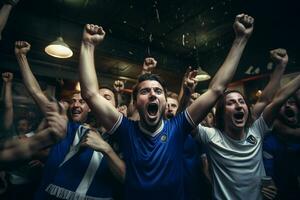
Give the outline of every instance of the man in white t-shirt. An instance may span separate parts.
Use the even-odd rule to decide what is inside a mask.
[[[242,94],[237,91],[229,91],[225,92],[218,102],[216,108],[216,128],[209,128],[199,125],[196,131],[196,138],[207,145],[211,161],[213,184],[213,193],[214,199],[242,199],[257,200],[262,199],[261,188],[261,179],[265,174],[262,157],[262,146],[263,134],[269,130],[281,106],[289,96],[295,92],[300,85],[300,76],[299,76],[279,90],[276,96],[273,100],[264,110],[262,116],[258,118],[255,122],[251,124],[250,119],[250,110]],[[275,194],[272,187],[262,189],[264,196],[270,196],[274,198]]]

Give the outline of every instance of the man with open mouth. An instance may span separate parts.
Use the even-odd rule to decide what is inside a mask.
[[[95,69],[94,58],[94,53],[96,45],[103,41],[105,34],[104,30],[99,25],[87,24],[84,29],[81,46],[79,70],[81,88],[83,97],[106,129],[120,140],[120,148],[124,155],[124,159],[126,164],[125,189],[125,199],[185,199],[183,183],[183,148],[185,139],[195,126],[201,122],[214,105],[218,98],[223,92],[228,84],[231,80],[235,72],[243,51],[253,30],[253,18],[244,14],[239,14],[234,21],[235,39],[226,59],[212,80],[207,91],[183,112],[164,122],[163,117],[166,106],[166,92],[165,85],[157,75],[151,74],[145,74],[139,77],[132,94],[134,103],[139,113],[140,117],[140,121],[132,121],[125,117],[121,114],[101,96],[97,93],[98,83]],[[197,74],[193,74],[193,79]]]
[[[216,128],[209,128],[199,125],[196,132],[196,138],[207,145],[211,162],[213,178],[213,193],[214,199],[244,199],[246,195],[248,199],[262,199],[262,193],[266,195],[266,188],[261,188],[261,179],[265,174],[262,156],[262,142],[265,133],[271,130],[270,128],[280,110],[281,106],[300,86],[300,75],[278,91],[275,97],[269,105],[264,109],[262,115],[251,124],[250,110],[243,95],[238,91],[226,91],[219,100],[216,106]],[[284,112],[287,119],[291,119],[293,113],[289,107]]]
[[[285,136],[289,136],[288,129],[299,129],[299,108],[297,104],[294,96],[291,96],[281,108],[277,121],[281,124],[288,127],[284,127],[281,125],[275,125],[273,129],[264,139],[263,149],[264,165],[266,170],[266,174],[272,177],[278,189],[278,199],[285,199],[289,200],[298,199],[300,194],[300,175],[299,171],[300,163],[300,146],[299,139],[295,139],[300,137],[294,134],[292,137],[283,137]]]

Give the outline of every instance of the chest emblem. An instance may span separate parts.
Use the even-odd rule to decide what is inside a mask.
[[[251,135],[247,137],[246,141],[249,142],[249,143],[254,145],[257,144],[257,139],[252,135]]]
[[[166,142],[167,140],[167,135],[165,134],[163,134],[160,139],[162,142]]]

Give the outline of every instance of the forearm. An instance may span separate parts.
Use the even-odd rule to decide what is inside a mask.
[[[278,64],[275,69],[271,76],[269,81],[267,85],[264,89],[256,104],[254,105],[252,115],[254,119],[256,119],[260,116],[264,109],[272,100],[275,94],[277,89],[280,88],[280,81],[283,74],[285,70],[285,66]]]
[[[285,66],[278,64],[272,74],[270,78],[270,80],[267,85],[264,89],[260,97],[260,101],[264,101],[268,103],[271,102],[276,92],[276,91],[280,86],[280,81],[283,74],[285,70]]]
[[[182,111],[188,107],[189,101],[191,97],[191,93],[188,89],[184,89],[182,86],[180,93],[179,94],[178,100],[179,98],[179,106],[177,112],[178,113],[182,112]]]
[[[1,34],[7,22],[7,20],[11,11],[12,7],[12,5],[6,4],[4,4],[1,9],[0,12],[0,34]]]
[[[273,101],[275,103],[280,105],[284,103],[292,94],[296,92],[297,88],[298,90],[300,86],[300,75],[297,76],[297,77],[292,80],[287,84],[280,89],[277,93]]]
[[[4,129],[7,130],[12,126],[13,120],[13,108],[12,91],[12,83],[10,82],[6,82],[4,88],[5,88],[4,97],[4,104],[5,108],[4,115],[4,120],[3,125],[4,123]]]
[[[44,115],[46,111],[46,109],[45,105],[49,103],[49,101],[45,95],[44,94],[30,68],[27,60],[26,55],[22,54],[17,54],[16,56],[18,61],[23,79],[24,84],[29,92],[30,94],[36,102],[42,111]]]
[[[16,138],[12,140],[11,140],[6,144],[5,148],[1,149],[0,154],[0,161],[3,162],[9,162],[26,159],[30,158],[33,155],[40,150],[53,144],[54,144],[54,140],[51,137],[50,132],[47,128],[38,134],[32,137],[26,139],[22,139]]]
[[[98,93],[98,82],[95,68],[94,59],[94,52],[95,48],[93,45],[86,43],[83,42],[81,46],[80,61],[79,66],[81,90],[83,97],[87,99],[87,100],[92,96],[97,93]]]
[[[234,41],[232,46],[224,62],[210,83],[209,88],[221,92],[223,92],[232,79],[234,75],[241,57],[248,40],[247,38],[243,37],[237,37]]]
[[[299,75],[291,81],[279,90],[273,100],[265,109],[263,115],[264,118],[266,123],[270,126],[274,121],[276,118],[281,106],[300,86],[300,75]]]

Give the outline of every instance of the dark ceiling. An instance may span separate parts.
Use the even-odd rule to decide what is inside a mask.
[[[20,0],[19,4],[14,8],[12,12],[0,43],[0,71],[10,70],[17,73],[18,69],[13,53],[13,44],[15,40],[26,40],[31,43],[32,49],[28,56],[33,71],[42,78],[49,78],[53,80],[62,78],[71,79],[77,79],[77,73],[81,35],[84,24],[91,23],[102,25],[107,33],[105,41],[97,48],[96,57],[97,71],[103,78],[100,82],[110,83],[114,80],[120,78],[127,80],[127,86],[131,86],[141,69],[141,65],[145,57],[152,56],[158,60],[158,68],[156,72],[162,75],[172,90],[178,90],[182,76],[187,66],[191,65],[195,68],[198,64],[209,73],[213,75],[224,59],[231,45],[234,35],[232,26],[235,15],[244,12],[252,15],[255,19],[255,30],[242,59],[235,80],[239,80],[271,72],[266,67],[268,60],[268,51],[273,48],[282,47],[287,49],[290,57],[290,61],[287,71],[292,72],[300,71],[299,62],[299,10],[295,1],[247,0],[240,1],[230,0],[134,0]],[[70,46],[74,53],[73,57],[65,60],[53,58],[44,53],[45,46],[56,39],[60,34]],[[261,68],[260,73],[253,75],[248,75],[244,72],[250,65]],[[206,82],[203,86],[208,86]]]

